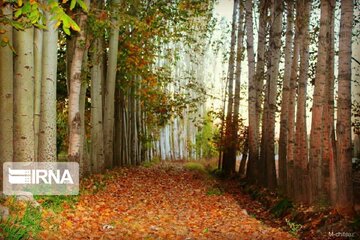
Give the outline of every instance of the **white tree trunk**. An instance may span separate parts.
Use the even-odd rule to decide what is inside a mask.
[[[38,157],[40,161],[49,161],[54,162],[57,160],[56,141],[57,130],[56,121],[56,95],[57,73],[57,49],[58,31],[55,27],[56,22],[51,14],[46,13],[46,21],[47,29],[44,33],[43,43],[42,68],[41,95],[41,109],[40,120],[39,143]]]
[[[34,31],[35,31],[34,36],[34,77],[35,81],[34,90],[34,122],[35,144],[35,161],[39,160],[38,159],[39,136],[40,122],[41,100],[41,93],[42,71],[42,64],[43,42],[43,30],[39,28],[35,28]]]
[[[69,142],[68,155],[69,161],[73,161],[78,162],[81,166],[84,165],[80,162],[81,158],[81,149],[83,146],[83,137],[81,134],[81,122],[80,105],[81,81],[81,77],[83,58],[85,50],[86,36],[85,32],[85,28],[87,17],[84,13],[81,13],[79,17],[79,25],[81,29],[80,32],[76,38],[74,53],[71,64],[70,77],[69,110],[68,118],[69,130]],[[80,169],[81,174],[83,169]]]
[[[94,47],[93,51],[92,62],[93,66],[91,70],[91,164],[93,172],[97,173],[104,171],[104,159],[103,136],[103,124],[102,119],[103,115],[102,100],[102,81],[104,77],[103,74],[103,58],[102,54],[103,48],[102,39],[96,39],[94,43]]]
[[[112,14],[112,26],[109,43],[109,48],[108,65],[104,92],[105,96],[104,109],[104,140],[105,162],[105,168],[111,168],[113,164],[113,156],[114,126],[114,102],[116,77],[117,67],[118,38],[119,34],[119,29],[117,17],[120,0],[114,0],[112,3],[115,10]]]
[[[34,136],[34,51],[33,46],[34,30],[32,27],[21,31],[15,31],[15,44],[14,44],[17,55],[15,58],[14,69],[14,161],[35,161],[34,151],[35,147]]]
[[[13,161],[13,53],[9,46],[0,47],[0,121],[1,125],[0,130],[0,163],[2,167],[4,162],[9,162]],[[2,29],[6,32],[2,34],[2,38],[6,37],[11,45],[13,42],[13,28],[9,25],[3,25]],[[12,11],[9,5],[2,9],[2,14],[6,16],[12,16]],[[0,192],[2,189],[2,176],[3,172],[1,166],[0,171]]]

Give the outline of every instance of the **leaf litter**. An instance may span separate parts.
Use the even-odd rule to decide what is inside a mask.
[[[279,228],[269,226],[249,215],[238,199],[247,197],[239,195],[236,200],[233,195],[225,191],[220,194],[207,194],[210,188],[217,185],[216,180],[201,172],[188,170],[182,167],[182,163],[167,163],[153,166],[149,168],[141,167],[118,168],[101,175],[94,175],[81,182],[81,194],[78,201],[71,206],[64,204],[62,212],[47,212],[52,215],[51,221],[43,222],[44,231],[40,234],[40,238],[47,239],[245,239],[295,239],[292,235]]]

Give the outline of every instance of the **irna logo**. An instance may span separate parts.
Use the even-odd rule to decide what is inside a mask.
[[[61,170],[57,170],[35,169],[31,170],[15,169],[10,169],[10,167],[8,171],[9,173],[9,182],[12,184],[42,184],[40,183],[49,184],[55,183],[58,184],[74,184],[74,182],[69,171],[70,170],[65,169],[61,174]]]
[[[79,164],[75,162],[7,162],[3,164],[3,192],[7,195],[16,195],[22,192],[30,192],[34,195],[77,195],[79,191]]]

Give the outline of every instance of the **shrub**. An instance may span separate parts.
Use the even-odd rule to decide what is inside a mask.
[[[206,171],[204,166],[200,163],[194,162],[189,162],[185,164],[184,163],[184,168],[192,171],[195,171],[203,173],[207,173],[207,171]]]
[[[272,208],[270,212],[276,216],[276,217],[280,217],[284,215],[289,209],[293,208],[293,205],[291,201],[287,199],[282,199]]]

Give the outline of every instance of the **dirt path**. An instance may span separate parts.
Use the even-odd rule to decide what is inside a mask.
[[[267,226],[254,218],[248,215],[233,196],[214,187],[214,180],[197,171],[185,170],[179,165],[165,165],[148,168],[142,167],[116,170],[102,176],[93,177],[84,183],[85,187],[75,208],[69,207],[60,214],[54,218],[58,225],[50,223],[42,234],[42,238],[53,239],[294,239],[291,235],[281,230]]]

